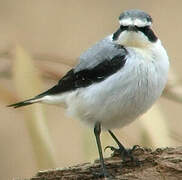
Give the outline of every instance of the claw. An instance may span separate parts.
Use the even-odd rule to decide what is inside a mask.
[[[140,148],[140,146],[138,145],[134,145],[132,149],[131,150],[132,152],[138,148]]]
[[[106,146],[104,149],[105,152],[108,148],[109,149],[112,151],[117,151],[118,149],[112,146]]]
[[[121,148],[123,147],[118,148],[118,149],[112,146],[106,146],[104,150],[105,151],[107,149],[109,149],[115,153],[113,154],[120,154],[121,158],[122,156],[123,161],[127,161],[128,157],[131,161],[134,161],[135,160],[132,154],[134,150],[135,150],[140,147],[139,145],[135,145],[134,147],[133,145],[133,148],[128,150]]]
[[[138,147],[139,149],[139,145],[135,145],[131,148],[133,149],[130,149],[126,150],[127,154],[127,155],[132,156],[132,154]]]

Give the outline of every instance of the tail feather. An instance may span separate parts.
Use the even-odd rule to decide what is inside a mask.
[[[13,104],[8,105],[7,107],[11,107],[18,108],[20,107],[29,105],[40,101],[40,99],[37,99],[36,97],[34,98],[23,101]]]

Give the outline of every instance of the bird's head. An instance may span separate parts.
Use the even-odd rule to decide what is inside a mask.
[[[120,25],[119,29],[113,34],[113,41],[114,41],[119,44],[129,47],[146,47],[146,46],[156,42],[157,40],[157,36],[156,36],[151,28],[152,23],[152,19],[150,15],[149,15],[143,11],[139,10],[127,10],[129,11],[124,11],[119,17],[119,21]]]

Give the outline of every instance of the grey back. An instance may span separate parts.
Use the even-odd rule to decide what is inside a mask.
[[[97,43],[86,51],[79,57],[79,61],[78,65],[74,68],[74,72],[76,72],[80,71],[84,69],[92,69],[98,65],[99,64],[106,60],[110,60],[114,57],[119,55],[120,56],[125,56],[127,53],[125,48],[123,48],[123,46],[118,45],[113,42],[110,36],[107,37]]]

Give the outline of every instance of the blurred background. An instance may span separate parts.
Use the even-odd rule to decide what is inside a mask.
[[[136,1],[130,0],[125,1],[121,0],[94,0],[90,1],[80,0],[30,0],[26,1],[22,0],[0,0],[0,113],[0,179],[4,180],[8,179],[29,177],[35,174],[36,171],[51,168],[60,168],[83,162],[92,161],[98,157],[93,131],[78,121],[67,117],[64,108],[55,106],[41,105],[35,105],[19,109],[6,108],[6,105],[23,99],[32,97],[55,84],[77,61],[77,57],[85,50],[96,42],[117,29],[118,25],[118,16],[124,10],[135,8],[142,9],[152,15],[154,22],[153,28],[162,41],[169,54],[171,62],[171,69],[168,84],[164,92],[162,97],[152,109],[142,117],[130,125],[114,132],[127,148],[137,144],[153,148],[157,147],[178,146],[182,144],[182,123],[181,119],[182,87],[182,57],[181,53],[182,11],[182,1],[176,0],[144,1],[140,0]],[[115,145],[107,133],[102,133],[103,147],[107,145]],[[107,150],[104,156],[109,156],[111,152]]]

